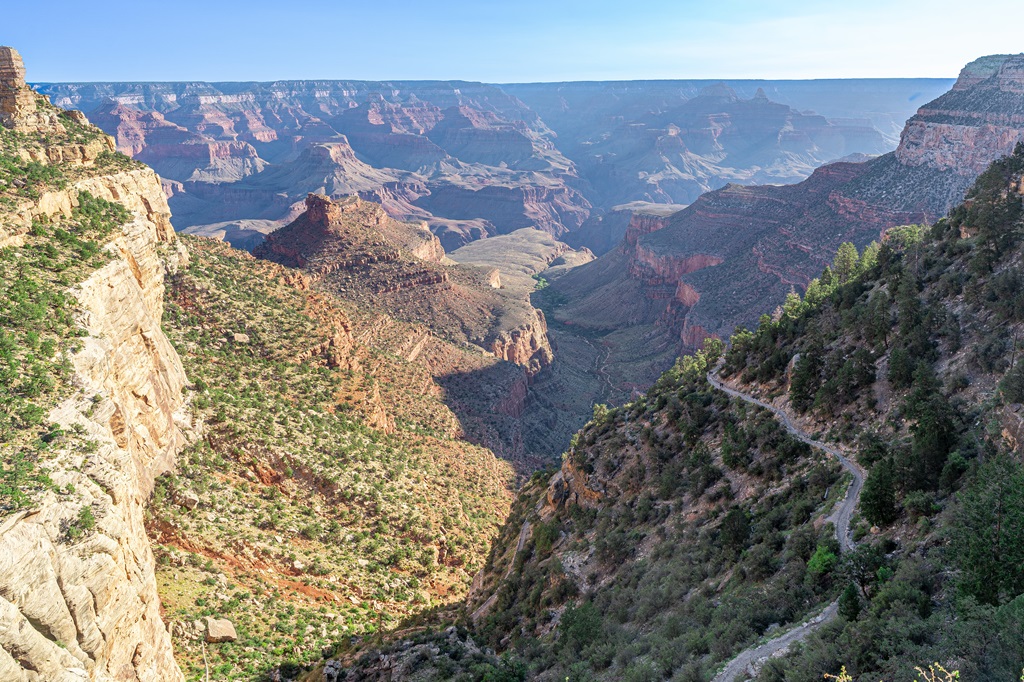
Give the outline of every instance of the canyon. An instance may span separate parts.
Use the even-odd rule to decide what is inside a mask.
[[[828,341],[820,382],[862,371],[863,357],[890,375],[900,355],[834,311],[846,295],[861,316],[890,289],[904,317],[910,285],[890,280],[905,256],[894,241],[875,268],[817,309],[761,315],[815,278],[843,242],[862,247],[900,224],[937,222],[932,256],[953,274],[924,273],[919,290],[964,320],[972,348],[981,348],[995,296],[949,293],[980,270],[964,254],[983,251],[993,202],[1019,210],[1020,168],[989,166],[1024,141],[1024,55],[995,55],[967,64],[950,91],[931,99],[946,81],[565,83],[492,85],[460,82],[95,83],[28,86],[18,52],[0,47],[0,255],[5,379],[0,514],[0,677],[21,680],[179,680],[217,674],[313,675],[312,679],[385,679],[427,664],[439,679],[475,664],[474,674],[509,672],[520,655],[546,680],[589,672],[607,680],[649,671],[705,679],[740,649],[837,596],[812,563],[834,538],[828,507],[843,497],[842,470],[754,407],[741,407],[706,383],[721,356],[731,386],[772,411],[792,409],[793,376],[818,352],[799,325],[813,318]],[[857,414],[840,429],[818,404],[788,429],[857,447],[874,418],[897,451],[922,433],[895,404],[900,389],[889,376],[850,403]],[[1003,370],[959,349],[950,330],[929,327],[943,384],[966,400],[994,394]],[[937,506],[974,473],[952,466],[926,492]],[[929,524],[907,524],[884,541],[935,543]],[[987,293],[1015,291],[1012,269],[982,273]],[[906,489],[906,513],[916,521],[930,514]],[[1018,405],[997,414],[1011,443]],[[727,353],[719,340],[756,323]],[[887,533],[857,519],[861,537]],[[898,135],[897,120],[927,98]],[[872,571],[873,591],[894,576]]]
[[[354,193],[379,203],[395,219],[425,221],[449,251],[474,240],[531,226],[565,239],[588,221],[630,201],[687,204],[705,191],[733,182],[776,183],[801,180],[820,164],[850,154],[880,154],[896,143],[893,129],[912,113],[915,100],[932,98],[949,84],[940,78],[852,82],[694,81],[496,85],[460,82],[285,81],[264,83],[49,83],[36,86],[62,107],[80,109],[116,139],[119,150],[151,165],[164,180],[177,229],[226,239],[251,250],[267,233],[295,219],[308,192],[320,192],[337,198]]]
[[[1021,55],[984,57],[966,66],[950,91],[925,105],[906,123],[896,150],[869,160],[836,162],[819,167],[806,180],[792,185],[764,186],[731,184],[700,196],[690,206],[669,216],[632,215],[622,243],[593,262],[577,268],[537,297],[551,320],[613,339],[628,329],[639,338],[668,339],[667,348],[644,378],[649,383],[682,350],[698,348],[706,337],[726,338],[739,326],[755,327],[767,300],[781,304],[788,291],[800,291],[830,262],[840,243],[849,241],[861,248],[892,226],[936,221],[961,200],[965,191],[986,165],[1011,151],[1023,137],[1020,118],[1024,108],[1020,87]],[[632,347],[610,345],[610,363],[633,361]]]

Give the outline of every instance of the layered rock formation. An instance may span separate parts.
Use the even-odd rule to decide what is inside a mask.
[[[0,126],[22,133],[63,133],[64,129],[57,118],[57,112],[47,107],[41,107],[37,105],[39,98],[25,83],[25,68],[19,52],[9,47],[0,47]]]
[[[176,182],[170,198],[177,226],[204,234],[220,234],[250,248],[268,230],[250,221],[285,225],[298,214],[292,209],[310,191],[340,196],[355,191],[382,204],[395,219],[426,221],[449,250],[482,237],[534,226],[560,237],[579,229],[596,205],[600,213],[623,201],[689,202],[698,194],[729,182],[791,182],[807,176],[820,163],[852,152],[879,153],[891,147],[890,122],[906,118],[906,100],[937,87],[929,81],[859,81],[859,98],[847,98],[845,85],[815,84],[805,93],[799,84],[737,81],[730,86],[700,82],[494,86],[459,82],[384,83],[327,81],[291,81],[270,83],[49,84],[42,87],[62,105],[81,107],[117,138],[120,149],[152,164],[162,175]],[[350,149],[351,159],[334,158],[326,169],[322,155],[304,156],[309,146],[338,144]],[[829,117],[800,113],[799,109],[827,107]],[[247,222],[240,232],[222,230],[222,224]]]
[[[1024,127],[1024,55],[997,55],[981,58],[964,67],[956,83],[949,92],[921,108],[908,123],[895,155],[901,165],[914,168],[925,167],[942,172],[951,172],[971,180],[986,169],[992,160],[1008,153],[1021,138]]]
[[[382,308],[406,321],[426,323],[444,339],[489,349],[496,357],[525,367],[532,375],[551,362],[552,356],[543,315],[531,306],[524,292],[514,292],[493,286],[492,268],[446,264],[440,242],[421,224],[400,223],[389,217],[379,204],[351,197],[343,201],[332,201],[325,196],[312,194],[306,198],[304,214],[287,226],[270,234],[254,252],[256,256],[301,269],[322,286],[344,298],[373,308]]]
[[[572,300],[555,314],[558,320],[607,328],[624,322],[669,329],[683,348],[697,346],[705,335],[728,336],[737,325],[752,325],[768,300],[780,301],[791,288],[801,289],[830,261],[840,242],[851,241],[861,247],[894,225],[935,220],[957,203],[980,169],[999,156],[1009,153],[1024,134],[1021,124],[1024,102],[1019,74],[1023,56],[985,58],[968,66],[952,91],[927,104],[906,124],[898,151],[862,163],[838,162],[818,169],[804,182],[782,187],[730,185],[705,195],[661,225],[651,224],[644,233],[625,240],[619,248],[554,285]],[[610,290],[635,291],[645,302],[626,306],[619,317],[605,311],[602,319],[593,313],[610,307],[594,293]]]
[[[109,173],[89,166],[83,159],[60,159],[61,171],[74,179],[66,188],[44,193],[29,204],[21,203],[2,240],[14,247],[23,239],[24,220],[70,215],[82,192],[123,204],[135,216],[104,246],[111,259],[70,291],[80,309],[81,348],[67,358],[72,372],[63,400],[49,411],[48,420],[66,432],[79,434],[92,444],[88,449],[62,448],[45,464],[53,485],[35,495],[31,506],[0,519],[0,679],[16,681],[125,680],[156,681],[184,679],[172,656],[170,638],[161,618],[152,553],[143,523],[143,508],[156,476],[173,467],[175,455],[184,442],[183,386],[186,380],[180,360],[161,330],[165,267],[181,265],[187,255],[175,246],[167,205],[156,177],[148,168]],[[68,528],[82,518],[86,509],[95,526],[79,539],[70,538]],[[32,112],[25,118],[6,118],[5,127],[20,131],[38,124],[38,117]],[[67,145],[56,127],[45,127],[50,137],[38,143],[41,147]],[[58,114],[36,98],[31,111],[43,111],[47,121],[58,121]],[[13,49],[1,48],[9,63],[21,64]],[[8,80],[4,85],[9,93],[19,85]],[[86,126],[85,118],[75,117],[75,125]]]
[[[474,233],[454,228],[450,222],[478,221],[501,233],[533,224],[555,235],[575,228],[588,216],[589,204],[573,186],[576,175],[571,163],[555,149],[547,126],[522,103],[493,86],[463,83],[383,83],[326,81],[249,84],[108,84],[45,86],[62,103],[97,112],[96,120],[117,137],[119,148],[154,166],[162,175],[177,182],[171,200],[179,229],[234,220],[266,219],[283,225],[296,217],[290,208],[310,191],[339,196],[361,191],[368,197],[384,190],[404,197],[403,201],[382,201],[395,218],[425,220],[440,234],[451,234],[448,244],[462,243]],[[454,200],[459,210],[449,211]]]

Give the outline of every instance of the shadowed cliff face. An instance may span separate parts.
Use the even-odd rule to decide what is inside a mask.
[[[1024,133],[1020,124],[1024,105],[1021,71],[1024,55],[981,59],[966,68],[953,90],[921,108],[906,124],[898,151],[861,163],[840,162],[821,167],[802,183],[786,186],[728,186],[704,195],[671,218],[650,225],[624,241],[620,248],[554,284],[567,300],[554,317],[569,323],[594,325],[593,310],[597,309],[596,291],[639,289],[644,304],[623,301],[623,314],[630,314],[630,324],[665,327],[677,338],[681,348],[694,348],[708,335],[726,336],[738,325],[752,325],[768,303],[779,302],[792,287],[802,289],[830,261],[839,244],[848,240],[862,247],[893,225],[936,220],[958,202],[976,175],[993,160],[1011,152]],[[617,258],[625,267],[607,268],[600,262]],[[615,318],[605,305],[604,318]]]
[[[274,83],[50,84],[41,87],[60,104],[82,108],[118,140],[119,149],[151,164],[165,178],[177,226],[251,247],[268,231],[295,218],[308,191],[338,196],[355,193],[381,203],[393,218],[426,221],[449,250],[482,237],[534,226],[560,238],[581,228],[596,205],[601,213],[626,200],[687,204],[703,192],[730,182],[795,182],[822,163],[852,153],[882,153],[893,145],[892,120],[904,120],[909,100],[938,86],[930,81],[872,81],[861,83],[862,100],[850,102],[841,83],[819,85],[809,94],[790,84],[735,82],[742,95],[723,84],[684,82],[620,84],[549,84],[497,86],[457,82],[393,82],[291,81]],[[797,111],[832,104],[826,116]],[[578,240],[579,245],[605,247]]]

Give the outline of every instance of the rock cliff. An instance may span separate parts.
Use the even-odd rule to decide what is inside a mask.
[[[839,162],[820,167],[805,182],[783,186],[744,186],[732,184],[704,195],[655,230],[632,229],[618,252],[612,252],[554,285],[573,300],[555,315],[562,321],[590,322],[594,292],[616,288],[624,292],[639,283],[643,298],[664,300],[664,305],[648,311],[642,324],[666,326],[685,348],[697,347],[705,335],[727,336],[738,325],[754,325],[766,299],[781,301],[791,287],[802,288],[829,262],[840,242],[851,241],[862,247],[893,225],[935,220],[956,204],[976,175],[994,159],[1011,152],[1016,142],[1023,138],[1024,90],[1020,84],[1024,55],[984,58],[967,66],[953,90],[921,108],[906,124],[898,151],[864,162]],[[628,267],[614,270],[599,263],[603,260],[624,260]],[[644,310],[639,304],[626,309]]]
[[[971,181],[986,169],[992,160],[1008,153],[1020,139],[1024,139],[1024,54],[983,57],[965,66],[953,88],[947,93],[921,108],[906,126],[895,156],[901,165],[909,167],[925,167],[941,172],[952,172]]]
[[[71,288],[82,343],[65,357],[71,368],[58,402],[50,406],[47,417],[61,432],[75,434],[85,446],[61,445],[45,465],[51,485],[35,492],[28,506],[0,518],[0,678],[9,681],[131,680],[152,681],[183,679],[172,655],[170,638],[162,621],[154,573],[154,561],[143,523],[143,509],[156,477],[171,468],[185,438],[181,428],[187,424],[182,393],[186,380],[180,360],[161,330],[165,267],[181,265],[188,256],[174,242],[167,205],[155,173],[136,168],[114,172],[94,165],[95,158],[42,155],[70,180],[66,185],[17,202],[13,217],[6,214],[0,239],[14,249],[27,239],[26,221],[57,221],[71,216],[86,195],[118,203],[131,212],[129,221],[117,227],[104,246],[106,263]],[[34,129],[45,134],[33,151],[68,147],[66,125],[87,128],[84,117],[67,118],[34,96],[29,115],[5,107],[4,127],[15,130]],[[16,51],[0,47],[0,89],[6,92],[25,91]],[[39,117],[60,124],[39,126]]]

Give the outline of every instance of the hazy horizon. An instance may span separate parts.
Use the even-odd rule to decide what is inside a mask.
[[[900,78],[954,78],[964,64],[986,54],[1021,52],[1024,47],[1017,24],[1004,18],[1022,14],[1018,4],[1002,0],[989,0],[969,5],[947,1],[908,0],[895,7],[879,0],[829,7],[807,0],[766,4],[737,0],[714,3],[657,1],[640,3],[523,0],[515,4],[448,0],[430,5],[403,0],[386,4],[313,1],[295,7],[265,0],[208,4],[185,0],[171,9],[117,0],[88,5],[61,0],[48,4],[51,17],[42,31],[37,8],[22,3],[6,8],[0,42],[22,52],[31,82],[178,81],[237,82],[288,80],[463,81],[495,84],[643,80],[796,80]]]

